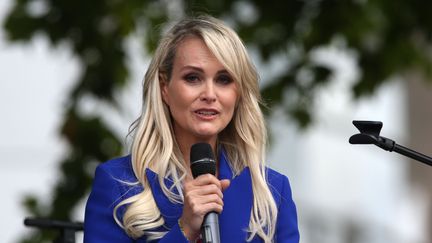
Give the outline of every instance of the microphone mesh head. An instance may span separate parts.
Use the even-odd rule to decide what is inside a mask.
[[[206,143],[198,143],[193,145],[192,145],[190,153],[190,164],[193,176],[195,178],[200,175],[209,173],[210,174],[215,175],[216,171],[216,163],[212,149],[210,145]]]

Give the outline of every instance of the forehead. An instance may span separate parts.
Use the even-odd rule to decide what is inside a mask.
[[[189,65],[194,64],[203,64],[208,63],[217,64],[220,66],[222,66],[219,61],[215,56],[210,50],[202,39],[198,37],[188,37],[180,42],[180,43],[177,47],[174,62],[174,64],[185,64]]]

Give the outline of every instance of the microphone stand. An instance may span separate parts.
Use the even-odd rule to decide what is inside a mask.
[[[354,120],[353,122],[354,126],[361,132],[358,134],[356,134],[350,137],[349,142],[351,144],[374,144],[379,147],[385,150],[390,152],[394,151],[398,153],[406,156],[413,159],[421,162],[430,166],[432,166],[432,158],[418,152],[397,144],[396,142],[390,139],[383,137],[379,135],[382,127],[383,123],[379,121],[358,121]]]
[[[83,231],[83,222],[70,222],[55,220],[39,218],[25,218],[24,225],[31,227],[35,227],[43,229],[55,229],[60,231],[59,236],[52,243],[75,243],[75,231]]]

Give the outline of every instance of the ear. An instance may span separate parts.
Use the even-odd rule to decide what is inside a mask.
[[[165,76],[160,74],[159,76],[160,88],[163,102],[169,106],[168,86],[170,84],[165,80],[167,79],[162,76]]]

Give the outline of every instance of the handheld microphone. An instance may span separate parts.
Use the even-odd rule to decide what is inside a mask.
[[[200,175],[209,173],[210,174],[215,175],[216,171],[216,162],[210,145],[206,143],[197,143],[192,145],[190,153],[190,164],[192,172],[194,179]],[[220,243],[220,238],[218,216],[217,212],[210,212],[205,215],[203,223],[201,227],[202,242],[207,243]]]

